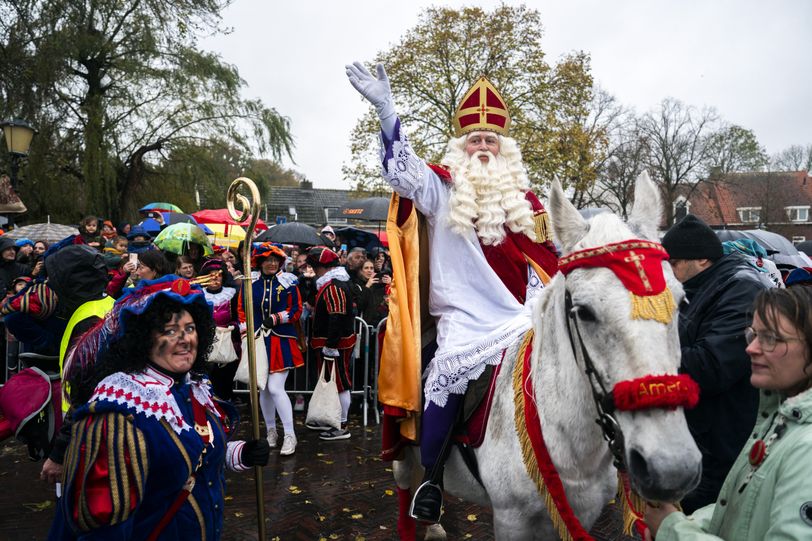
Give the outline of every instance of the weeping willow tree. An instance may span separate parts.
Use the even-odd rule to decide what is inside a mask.
[[[259,100],[244,99],[240,92],[246,87],[235,66],[198,47],[200,37],[220,34],[221,11],[231,2],[221,0],[0,0],[0,29],[2,33],[0,71],[14,75],[0,80],[0,114],[29,118],[40,130],[23,180],[22,195],[34,215],[47,206],[77,215],[88,211],[115,218],[133,214],[139,203],[138,195],[149,188],[148,183],[162,180],[149,172],[176,148],[207,147],[225,140],[241,151],[278,158],[291,154],[293,143],[288,119]],[[186,189],[194,190],[194,179],[188,177]],[[54,194],[70,196],[56,202]]]

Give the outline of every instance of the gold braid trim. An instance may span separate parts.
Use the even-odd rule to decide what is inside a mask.
[[[513,382],[515,417],[515,426],[521,450],[523,462],[528,475],[535,485],[539,494],[544,501],[548,514],[562,541],[572,541],[572,538],[555,504],[542,479],[541,474],[525,424],[525,412],[523,382],[523,370],[524,358],[527,347],[532,343],[534,333],[532,329],[526,333],[515,360],[513,371]]]
[[[536,237],[536,243],[542,243],[547,242],[552,240],[550,231],[551,229],[549,218],[549,216],[546,211],[541,211],[533,215],[534,226],[534,230]]]
[[[201,535],[201,541],[206,541],[206,527],[204,517],[199,505],[194,496],[190,493],[188,497],[187,501],[192,508],[199,523]],[[220,493],[224,495],[224,492]]]
[[[677,308],[672,293],[667,286],[662,292],[656,295],[644,296],[640,296],[630,293],[631,297],[632,309],[631,315],[632,319],[642,319],[653,320],[665,324],[670,323]]]
[[[623,519],[623,533],[629,536],[634,536],[634,526],[636,521],[644,519],[638,511],[645,509],[645,500],[630,487],[629,488],[629,499],[627,499],[625,494],[624,483],[622,475],[618,470],[617,475],[617,489],[616,502],[621,512]],[[631,499],[631,506],[628,504]]]

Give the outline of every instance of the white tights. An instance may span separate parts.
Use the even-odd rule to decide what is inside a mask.
[[[348,414],[351,402],[351,398],[350,391],[344,391],[339,393],[339,398],[341,405],[341,422],[342,424],[346,423],[348,418]]]
[[[284,388],[285,382],[288,375],[288,370],[269,374],[266,389],[259,391],[259,402],[267,429],[271,430],[276,428],[276,421],[275,417],[278,412],[285,434],[294,434],[294,429],[292,405],[289,397]]]

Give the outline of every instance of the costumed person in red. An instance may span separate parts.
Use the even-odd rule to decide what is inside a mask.
[[[280,454],[285,456],[294,454],[297,442],[294,430],[292,403],[285,389],[285,383],[289,370],[302,366],[304,361],[298,346],[295,322],[301,317],[302,303],[295,275],[282,271],[287,256],[281,248],[270,243],[263,243],[252,251],[252,267],[260,271],[260,277],[252,283],[255,332],[261,328],[266,333],[265,342],[269,366],[269,375],[266,387],[260,391],[259,399],[267,430],[267,440],[271,447],[276,447],[279,441],[276,426],[276,415],[278,412],[284,432]],[[246,320],[242,291],[238,302],[240,323],[244,325]]]
[[[237,471],[268,463],[269,448],[266,440],[230,441],[239,420],[234,407],[213,397],[208,379],[203,373],[215,331],[212,313],[201,289],[171,274],[156,280],[145,280],[116,303],[111,311],[80,339],[68,362],[66,377],[71,384],[70,399],[75,408],[73,429],[64,467],[63,492],[48,539],[158,539],[163,540],[220,539],[222,534],[224,499],[224,467]]]
[[[550,239],[547,214],[532,191],[516,141],[508,136],[511,120],[504,100],[492,83],[482,76],[463,98],[453,120],[454,137],[450,140],[441,165],[428,164],[415,154],[396,114],[388,79],[382,65],[377,65],[377,78],[357,62],[345,68],[351,84],[374,106],[381,122],[381,153],[383,177],[395,190],[387,226],[394,273],[393,292],[379,378],[379,399],[385,406],[385,414],[399,417],[396,430],[402,438],[389,438],[384,424],[384,457],[395,458],[405,440],[417,440],[416,418],[420,412],[419,378],[421,353],[431,359],[425,372],[425,396],[420,437],[421,459],[428,475],[413,499],[410,515],[426,522],[438,522],[441,512],[443,463],[450,449],[451,432],[469,382],[483,374],[486,366],[499,364],[503,352],[531,327],[530,310],[524,306],[557,271],[557,255]],[[420,259],[419,232],[423,229],[428,239],[428,258]],[[429,287],[428,307],[420,307],[420,287]],[[428,343],[436,330],[436,345]]]
[[[316,291],[310,345],[318,357],[318,370],[322,371],[322,365],[326,362],[325,373],[328,378],[335,365],[336,380],[341,406],[341,427],[337,429],[314,425],[306,425],[312,429],[322,431],[320,438],[324,440],[338,440],[350,438],[350,434],[346,427],[351,399],[350,392],[352,384],[350,368],[350,363],[356,339],[354,331],[355,310],[350,289],[350,278],[345,268],[340,266],[337,254],[328,248],[316,247],[308,250],[307,261],[314,269],[316,276]]]

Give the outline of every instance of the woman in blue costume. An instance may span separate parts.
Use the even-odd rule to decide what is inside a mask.
[[[48,539],[98,539],[143,540],[220,539],[222,533],[224,498],[224,467],[237,471],[268,463],[269,449],[266,440],[231,441],[238,417],[232,406],[213,396],[208,378],[202,374],[214,334],[212,311],[200,288],[172,275],[155,280],[145,280],[118,301],[111,312],[81,338],[66,367],[66,375],[71,384],[71,401],[75,408],[73,431],[64,467],[62,496]]]
[[[251,266],[261,272],[259,278],[252,283],[254,332],[261,328],[265,333],[265,343],[269,368],[269,376],[265,388],[260,391],[259,401],[267,429],[267,441],[271,447],[276,447],[279,441],[276,425],[276,414],[278,413],[284,432],[280,454],[284,456],[292,455],[295,451],[297,440],[294,432],[293,411],[290,398],[285,390],[285,383],[289,370],[302,366],[305,362],[298,346],[296,323],[301,316],[302,304],[296,276],[283,270],[287,256],[281,248],[271,243],[264,243],[253,249]],[[243,329],[246,320],[242,292],[238,301],[239,318]]]

